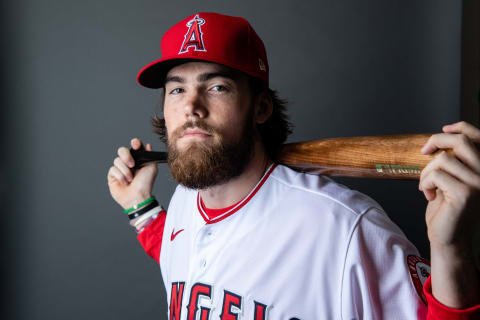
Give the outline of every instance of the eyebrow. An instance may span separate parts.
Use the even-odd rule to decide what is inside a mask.
[[[226,70],[224,71],[219,71],[215,72],[203,73],[197,76],[197,81],[200,82],[205,82],[217,77],[229,79],[235,81],[238,77],[232,72]],[[185,83],[185,79],[183,77],[177,76],[167,76],[164,81],[164,85],[165,87],[168,82],[172,82]]]

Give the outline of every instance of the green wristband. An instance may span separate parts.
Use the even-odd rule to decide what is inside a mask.
[[[155,200],[155,198],[156,197],[152,196],[151,197],[144,201],[138,204],[133,206],[132,208],[126,209],[124,211],[125,214],[127,214],[140,208],[144,206],[149,204]]]

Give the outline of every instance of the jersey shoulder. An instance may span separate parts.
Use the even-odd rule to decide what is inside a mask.
[[[175,189],[170,201],[169,207],[173,205],[178,205],[184,203],[185,203],[186,199],[195,199],[197,195],[198,191],[193,189],[190,189],[182,185],[178,184]]]
[[[352,214],[357,215],[361,214],[373,208],[380,212],[384,211],[377,202],[368,196],[358,191],[349,188],[337,182],[326,176],[322,175],[310,174],[299,172],[282,165],[278,165],[277,169],[272,173],[272,177],[275,182],[284,186],[284,190],[286,198],[294,198],[297,203],[305,202],[321,204],[322,206],[333,207]]]
[[[178,183],[168,205],[167,216],[167,222],[173,223],[173,219],[179,223],[178,219],[190,219],[190,216],[186,213],[191,213],[196,207],[197,190],[187,188],[179,184]]]

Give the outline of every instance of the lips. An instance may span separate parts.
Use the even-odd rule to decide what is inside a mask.
[[[181,136],[182,137],[205,137],[210,136],[212,135],[207,132],[197,128],[188,128],[184,130]]]

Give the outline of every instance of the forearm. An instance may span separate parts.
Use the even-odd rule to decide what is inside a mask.
[[[431,245],[431,271],[432,293],[435,298],[441,303],[449,307],[459,309],[467,308],[480,303],[480,276],[471,250],[455,248],[436,247],[435,245]]]

